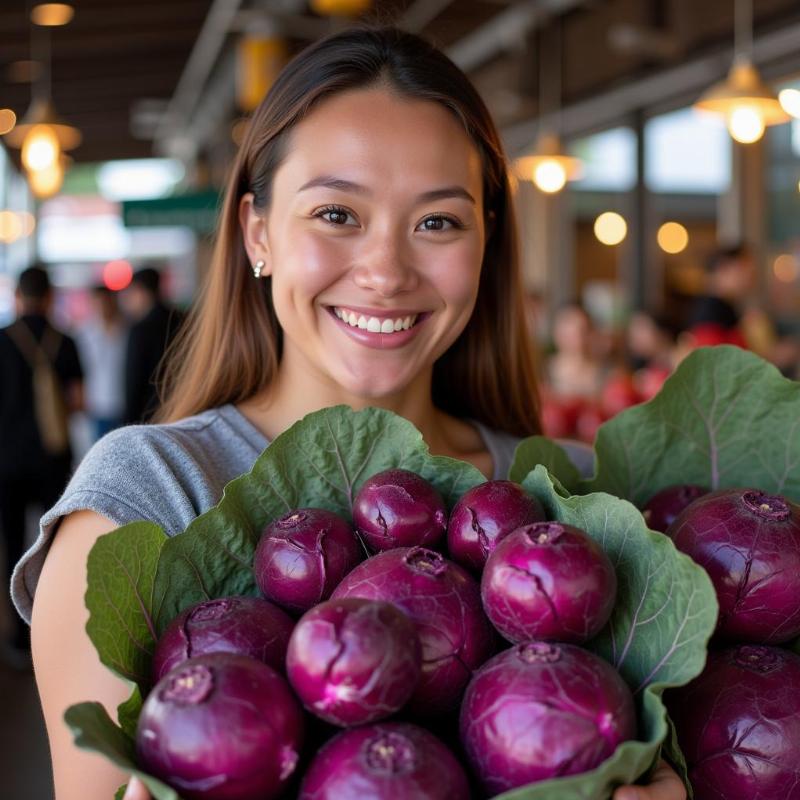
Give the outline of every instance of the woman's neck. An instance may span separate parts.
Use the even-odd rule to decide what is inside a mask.
[[[237,405],[238,410],[271,441],[293,424],[308,414],[328,407],[343,404],[357,410],[372,406],[392,411],[412,423],[419,430],[431,453],[470,460],[491,476],[491,461],[479,432],[471,425],[447,414],[434,406],[431,391],[432,372],[421,374],[401,392],[379,398],[364,398],[347,393],[342,388],[307,370],[292,370],[282,364],[275,379],[268,388]]]
[[[389,410],[407,419],[419,429],[428,443],[432,437],[435,441],[441,413],[433,405],[430,387],[430,376],[421,375],[409,386],[390,396],[378,398],[366,398],[351,394],[323,377],[306,370],[294,370],[282,363],[272,384],[260,393],[239,404],[239,409],[271,440],[308,414],[325,408],[343,404],[357,410],[372,406]]]

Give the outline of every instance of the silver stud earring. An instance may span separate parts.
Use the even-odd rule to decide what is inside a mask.
[[[265,266],[265,260],[257,260],[253,268],[253,272],[256,279],[260,278],[262,270]]]

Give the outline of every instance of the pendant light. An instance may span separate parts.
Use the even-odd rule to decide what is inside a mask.
[[[32,13],[32,49],[38,49],[38,61],[44,64],[41,76],[33,85],[33,95],[31,105],[21,121],[5,136],[5,141],[12,147],[20,148],[23,165],[28,173],[31,189],[36,196],[42,198],[51,196],[58,191],[63,180],[64,169],[63,151],[74,149],[80,144],[82,138],[79,131],[62,120],[54,108],[51,97],[51,67],[50,34],[41,28],[53,26],[53,20],[36,14],[39,4]]]
[[[729,133],[738,142],[751,143],[759,140],[763,135],[766,126],[787,122],[791,118],[783,108],[774,92],[764,83],[752,62],[752,0],[735,0],[734,60],[726,80],[708,89],[694,105],[696,109],[715,113],[724,116]]]
[[[562,190],[568,181],[578,178],[582,171],[582,162],[578,159],[565,154],[559,135],[560,123],[561,88],[561,63],[562,59],[560,21],[556,23],[555,40],[555,52],[553,60],[554,65],[548,77],[543,47],[539,46],[539,104],[540,132],[533,155],[520,157],[515,163],[515,171],[518,177],[528,180],[532,180],[539,190],[548,194],[554,194]],[[545,86],[549,89],[551,95],[549,104],[545,102]],[[544,114],[546,105],[550,106],[548,115]]]

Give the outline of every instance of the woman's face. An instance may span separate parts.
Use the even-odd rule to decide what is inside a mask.
[[[344,92],[320,103],[291,133],[285,159],[274,176],[271,206],[264,219],[254,212],[247,196],[242,203],[241,218],[250,260],[263,259],[272,281],[273,303],[285,336],[282,369],[301,370],[350,395],[369,400],[399,393],[420,376],[428,381],[433,362],[443,354],[465,328],[475,305],[485,240],[481,161],[477,150],[457,120],[437,103],[400,98],[384,88]]]

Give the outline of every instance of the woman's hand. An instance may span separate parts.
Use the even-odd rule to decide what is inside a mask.
[[[613,800],[686,800],[686,792],[682,782],[678,775],[666,762],[662,760],[653,775],[650,782],[647,786],[624,786],[617,789],[613,795]]]
[[[145,785],[137,778],[132,776],[129,780],[125,794],[123,796],[122,800],[151,800],[151,797]]]

